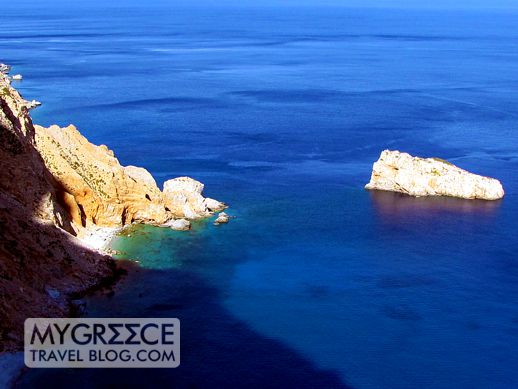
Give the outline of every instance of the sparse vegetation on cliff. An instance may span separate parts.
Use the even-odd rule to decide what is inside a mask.
[[[0,196],[0,351],[14,349],[21,345],[23,322],[26,317],[64,316],[69,313],[69,298],[93,287],[101,281],[114,276],[114,264],[110,257],[88,248],[93,234],[103,227],[119,227],[136,222],[155,224],[171,223],[171,229],[175,226],[176,219],[205,217],[225,208],[223,203],[202,196],[203,184],[186,176],[168,181],[163,192],[157,187],[154,179],[145,169],[132,166],[121,166],[111,150],[105,145],[98,146],[91,144],[73,125],[63,128],[54,125],[47,128],[33,125],[28,104],[10,84],[5,73],[0,73]]]

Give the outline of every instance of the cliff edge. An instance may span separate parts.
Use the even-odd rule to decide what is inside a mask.
[[[46,128],[33,124],[29,111],[36,104],[27,101],[12,87],[6,69],[0,68],[0,338],[0,351],[13,350],[21,347],[24,320],[28,317],[68,316],[70,309],[70,298],[114,276],[116,266],[110,257],[88,247],[84,238],[100,227],[120,227],[133,223],[162,224],[180,219],[193,219],[208,216],[227,207],[222,203],[202,196],[203,184],[186,176],[169,180],[161,192],[150,173],[140,167],[122,166],[108,147],[92,145],[74,126],[63,127],[53,126]]]
[[[61,200],[70,218],[71,233],[81,236],[92,227],[120,227],[133,223],[144,223],[161,225],[175,219],[193,219],[206,217],[226,208],[225,204],[202,196],[203,184],[189,177],[181,177],[165,181],[163,193],[158,187],[152,175],[144,168],[132,166],[122,166],[109,148],[104,145],[97,146],[92,144],[72,125],[62,128],[54,125],[47,128],[35,125],[35,145],[47,168],[61,189]]]

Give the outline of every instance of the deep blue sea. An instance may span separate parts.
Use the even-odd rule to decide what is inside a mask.
[[[25,5],[14,2],[2,6],[0,17],[0,62],[10,63],[25,79],[16,84],[26,98],[44,102],[32,115],[42,125],[74,123],[93,143],[110,145],[123,164],[145,166],[160,182],[184,174],[206,183],[206,195],[229,203],[233,221],[217,228],[209,221],[197,223],[190,233],[141,226],[113,243],[125,257],[139,261],[111,291],[86,298],[88,316],[178,317],[182,324],[181,367],[169,370],[31,370],[20,379],[20,388],[109,388],[124,387],[229,388],[518,388],[518,13],[499,11],[433,11],[298,7],[257,8],[243,7],[115,6]],[[507,195],[502,201],[485,202],[438,198],[416,198],[364,191],[373,163],[385,148],[444,158],[466,169],[502,180]]]

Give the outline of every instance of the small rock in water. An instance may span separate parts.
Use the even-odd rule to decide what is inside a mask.
[[[214,225],[225,224],[223,223],[228,223],[230,218],[229,215],[224,212],[221,212],[218,216],[214,223]]]
[[[22,75],[21,74],[17,74],[12,76],[12,80],[16,80],[18,81],[23,79]]]
[[[40,106],[42,103],[36,100],[33,100],[29,102],[28,101],[26,106],[29,110],[34,108]]]

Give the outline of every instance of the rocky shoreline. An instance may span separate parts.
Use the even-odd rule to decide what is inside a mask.
[[[0,352],[16,350],[21,347],[23,322],[26,317],[67,316],[70,312],[70,299],[107,282],[112,282],[117,276],[116,266],[107,249],[109,242],[123,227],[138,223],[149,224],[177,230],[189,230],[192,220],[209,217],[219,213],[214,222],[216,226],[228,223],[231,217],[223,211],[228,207],[222,202],[203,196],[204,184],[189,177],[178,177],[166,181],[161,191],[151,174],[145,168],[121,165],[111,150],[105,145],[93,145],[72,124],[66,127],[33,125],[29,112],[35,106],[24,99],[12,86],[8,75],[9,67],[0,65],[0,161],[3,167],[0,171],[0,305]],[[373,168],[371,179],[365,188],[370,189],[399,192],[414,196],[450,196],[471,199],[497,200],[505,195],[499,180],[472,174],[438,158],[421,158],[397,151],[384,150]]]
[[[38,105],[25,100],[11,84],[8,66],[0,66],[0,196],[0,352],[17,350],[22,347],[23,322],[26,317],[66,316],[70,314],[70,300],[104,283],[111,282],[117,277],[117,269],[107,247],[114,235],[126,225],[142,223],[178,229],[190,229],[190,220],[208,217],[228,207],[224,203],[203,196],[204,184],[188,177],[181,177],[168,180],[161,191],[151,174],[143,168],[121,165],[111,150],[106,145],[94,146],[72,125],[66,127],[52,126],[46,128],[33,124],[29,111]]]

